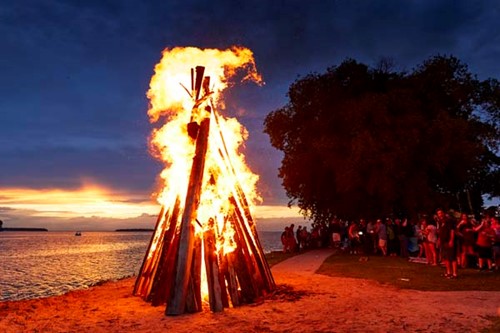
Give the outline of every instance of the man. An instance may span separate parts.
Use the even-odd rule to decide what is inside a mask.
[[[378,245],[381,251],[383,256],[387,256],[387,238],[388,238],[386,225],[383,223],[381,219],[378,219],[376,224],[376,228],[378,239]]]
[[[446,270],[445,277],[452,279],[457,278],[457,251],[455,243],[455,224],[453,220],[450,216],[446,215],[442,209],[438,209],[436,213],[438,214],[436,219],[439,225],[439,241],[441,252],[441,259],[445,264]]]

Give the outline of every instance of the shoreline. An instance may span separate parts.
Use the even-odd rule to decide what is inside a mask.
[[[0,302],[0,332],[34,331],[53,332],[83,331],[102,332],[147,332],[165,330],[184,332],[202,331],[207,332],[333,332],[386,332],[415,331],[420,330],[446,332],[478,331],[491,325],[491,317],[500,316],[500,292],[425,292],[409,290],[400,290],[368,280],[345,278],[334,278],[313,273],[331,252],[317,250],[293,257],[272,267],[272,272],[278,287],[275,293],[259,303],[228,309],[221,313],[204,312],[167,318],[164,314],[165,306],[154,307],[132,294],[135,276],[105,283],[82,290],[75,290],[63,295],[29,300]]]

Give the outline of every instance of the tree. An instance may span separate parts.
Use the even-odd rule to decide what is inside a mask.
[[[349,58],[337,66],[332,67],[322,74],[310,74],[293,82],[288,93],[289,102],[266,117],[264,132],[268,134],[272,145],[285,153],[278,173],[292,205],[297,204],[305,215],[318,222],[330,220],[335,215],[346,218],[375,217],[412,214],[434,210],[437,206],[468,210],[470,205],[476,211],[482,203],[481,194],[499,195],[500,84],[494,79],[480,81],[455,57],[437,56],[427,60],[410,73],[395,72],[386,64],[375,69]]]

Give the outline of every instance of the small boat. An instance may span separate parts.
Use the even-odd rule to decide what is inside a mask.
[[[77,231],[75,234],[75,236],[81,236],[82,235],[80,231]]]

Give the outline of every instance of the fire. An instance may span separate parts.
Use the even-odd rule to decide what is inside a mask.
[[[209,142],[205,169],[215,171],[205,173],[198,212],[198,226],[195,231],[201,232],[210,218],[214,218],[217,226],[217,234],[221,235],[225,230],[225,243],[229,245],[231,237],[226,229],[230,228],[224,218],[230,208],[227,199],[233,195],[235,182],[239,183],[249,202],[250,210],[260,199],[255,187],[259,177],[249,169],[240,150],[248,135],[246,129],[234,118],[225,118],[216,112],[224,107],[222,93],[230,84],[230,79],[237,74],[244,74],[243,80],[249,80],[259,84],[263,81],[256,68],[252,53],[248,48],[236,47],[225,50],[176,47],[172,49],[165,49],[161,60],[156,66],[147,95],[150,101],[148,113],[151,122],[154,123],[166,118],[167,122],[152,132],[150,145],[153,155],[163,161],[166,166],[160,175],[163,181],[163,186],[158,196],[158,202],[164,207],[173,207],[177,197],[185,198],[195,147],[187,132],[187,124],[193,121],[200,121],[200,113],[193,115],[194,98],[190,94],[192,90],[190,73],[193,64],[204,66],[206,75],[210,75],[210,102],[216,109],[211,113]],[[231,246],[219,246],[229,251]],[[217,178],[215,183],[213,177]]]
[[[218,110],[224,110],[222,93],[231,83],[236,74],[244,74],[242,79],[262,83],[261,77],[257,73],[251,50],[237,46],[227,50],[189,48],[166,49],[152,79],[148,93],[151,104],[148,113],[153,123],[165,120],[151,135],[150,148],[154,155],[167,166],[161,173],[163,183],[158,195],[158,200],[162,207],[153,236],[134,288],[134,294],[142,296],[154,305],[167,304],[166,315],[173,315],[201,311],[203,295],[207,296],[210,309],[215,312],[221,311],[226,307],[252,302],[276,287],[265,258],[252,217],[253,205],[260,200],[256,190],[257,177],[247,166],[241,148],[248,135],[247,131],[236,119],[221,116]]]

